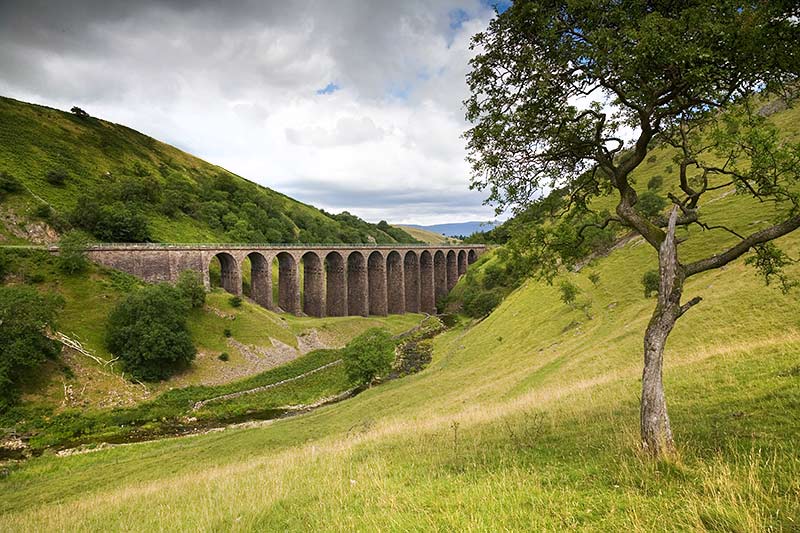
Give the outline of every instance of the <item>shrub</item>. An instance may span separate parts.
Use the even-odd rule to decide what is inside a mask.
[[[43,334],[46,327],[53,327],[57,309],[63,302],[58,296],[44,295],[30,287],[16,286],[14,287],[0,287],[0,413],[18,399],[18,386],[23,378],[31,374],[33,370],[47,358],[55,357],[60,352],[60,345]]]
[[[68,174],[61,170],[50,170],[45,176],[45,180],[51,185],[60,187],[64,186],[68,178]]]
[[[147,286],[130,294],[117,305],[111,313],[107,322],[106,339],[107,346],[111,353],[120,358],[125,369],[135,378],[150,381],[165,379],[177,370],[185,367],[195,358],[196,350],[192,343],[186,323],[189,306],[188,302],[177,288],[168,284],[160,284]]]
[[[562,302],[570,306],[574,306],[577,296],[581,290],[578,287],[568,280],[565,280],[560,283],[559,289],[561,294],[560,297]]]
[[[206,291],[199,273],[193,270],[184,270],[179,276],[176,286],[192,308],[202,308],[206,299]]]
[[[34,208],[32,213],[34,217],[47,221],[52,217],[53,211],[51,207],[47,204],[41,203]]]
[[[70,111],[77,116],[81,118],[87,118],[91,116],[84,110],[76,106],[73,106]]]
[[[506,272],[502,265],[495,263],[489,265],[484,269],[483,286],[487,289],[491,289],[505,285],[506,279]]]
[[[651,219],[660,215],[662,211],[667,204],[668,203],[666,199],[651,191],[646,191],[639,196],[639,200],[636,207],[639,212],[646,217]]]
[[[4,172],[0,172],[0,198],[2,198],[5,194],[9,193],[13,193],[20,192],[23,188],[21,182],[14,176],[8,173]]]
[[[229,354],[226,352],[221,352],[223,353],[219,354],[218,358],[220,361],[227,362],[229,359]]]
[[[70,274],[74,274],[82,272],[88,268],[89,262],[86,253],[86,249],[89,241],[83,233],[75,231],[71,231],[62,237],[59,243],[58,267],[61,271]]]
[[[8,272],[10,263],[8,257],[4,251],[0,250],[0,282],[2,282]]]
[[[25,283],[32,284],[37,284],[41,283],[45,281],[45,276],[40,272],[36,272],[32,273],[25,274]]]
[[[653,191],[657,190],[662,186],[663,182],[663,177],[660,175],[653,175],[649,180],[647,184],[648,190]]]
[[[226,338],[230,338],[232,336],[232,332],[231,329],[226,327],[223,332],[223,334]]]
[[[599,285],[600,281],[600,277],[598,273],[596,272],[593,272],[589,273],[588,278],[593,285],[595,287]]]
[[[649,163],[653,163],[657,162],[657,158],[658,159],[656,154],[652,154],[647,158],[647,162]]]
[[[354,339],[344,348],[343,357],[346,373],[351,382],[357,385],[367,385],[376,378],[390,372],[395,356],[395,343],[390,333],[382,328],[371,328]]]
[[[99,240],[107,242],[146,242],[150,240],[150,234],[146,216],[121,202],[117,202],[102,206],[97,200],[83,195],[70,215],[70,220],[74,226],[81,228],[92,234]]]
[[[644,294],[645,298],[649,298],[653,294],[657,294],[659,289],[660,281],[660,276],[658,270],[652,270],[645,273],[642,279],[642,283],[644,290]]]
[[[496,289],[492,290],[471,290],[465,291],[462,308],[464,313],[473,318],[480,318],[488,315],[499,304],[502,299],[502,294],[500,290]]]
[[[242,303],[242,298],[238,296],[233,296],[229,298],[229,302],[232,307],[236,308],[241,307]]]

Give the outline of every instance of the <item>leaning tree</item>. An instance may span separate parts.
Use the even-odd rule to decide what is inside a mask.
[[[702,298],[681,299],[686,278],[723,266],[752,250],[755,264],[768,276],[778,275],[787,258],[771,241],[800,227],[800,146],[787,142],[763,115],[764,104],[791,105],[800,71],[800,12],[794,1],[766,0],[739,1],[729,0],[518,0],[472,40],[476,55],[467,78],[471,96],[465,101],[467,119],[473,124],[466,134],[474,188],[489,190],[488,203],[518,212],[540,205],[553,190],[564,198],[548,223],[538,225],[530,245],[539,251],[539,271],[574,262],[577,246],[588,228],[626,227],[639,234],[658,252],[660,282],[657,303],[645,333],[641,404],[641,437],[644,448],[658,457],[674,450],[662,378],[663,352],[668,335],[678,319]],[[699,208],[709,192],[727,189],[775,204],[776,223],[748,234],[707,220]],[[632,175],[658,145],[669,147],[676,153],[674,171],[664,179],[672,205],[668,216],[648,217],[640,209]],[[728,231],[736,243],[693,262],[681,263],[676,228],[692,224],[709,231]],[[592,218],[592,199],[609,194],[616,198],[616,212]],[[576,229],[570,235],[556,221],[568,218]]]

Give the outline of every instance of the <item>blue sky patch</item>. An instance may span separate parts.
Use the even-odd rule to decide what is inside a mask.
[[[336,83],[331,82],[323,88],[316,91],[316,95],[328,95],[333,93],[341,89]]]
[[[511,7],[512,2],[509,0],[480,0],[482,4],[486,6],[491,8],[495,8],[500,13],[504,12]]]

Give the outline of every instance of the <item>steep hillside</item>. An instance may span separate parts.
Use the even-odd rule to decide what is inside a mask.
[[[800,466],[795,445],[800,435],[800,298],[766,286],[743,261],[691,278],[684,292],[705,297],[677,326],[667,346],[664,378],[681,458],[670,463],[652,463],[638,453],[638,401],[643,333],[655,302],[645,297],[639,279],[654,266],[654,251],[635,238],[576,272],[562,275],[580,287],[580,307],[563,305],[556,287],[528,279],[481,322],[468,322],[436,338],[433,363],[422,373],[370,389],[359,396],[300,417],[194,437],[134,445],[67,457],[42,457],[12,468],[0,484],[0,530],[126,529],[243,530],[411,530],[794,531],[800,523]],[[738,195],[719,195],[703,207],[706,215],[736,230],[752,230],[770,221],[775,208]],[[680,250],[685,261],[731,241],[731,235],[691,228],[692,237]],[[800,233],[782,238],[778,244],[793,257],[800,257]],[[644,171],[665,171],[670,157],[661,153]],[[795,134],[796,123],[789,112],[774,119]],[[800,264],[794,263],[787,273],[800,278]]]
[[[410,235],[387,224],[372,225],[346,212],[338,215],[329,214],[249,181],[127,127],[80,114],[70,113],[0,97],[0,170],[22,183],[21,192],[2,198],[0,237],[11,243],[29,240],[43,242],[58,238],[51,228],[61,231],[73,227],[85,230],[101,241],[220,242],[415,242]]]
[[[129,275],[94,264],[82,274],[66,275],[59,268],[55,257],[41,249],[0,249],[4,286],[28,285],[45,294],[55,294],[63,301],[52,332],[68,337],[60,355],[28,373],[22,385],[21,403],[0,412],[0,459],[9,448],[1,443],[12,434],[27,434],[33,449],[102,440],[125,441],[194,430],[198,426],[213,426],[235,419],[277,416],[292,405],[313,403],[351,388],[341,366],[297,383],[237,402],[225,402],[194,413],[191,408],[194,402],[233,392],[247,390],[305,372],[342,356],[333,352],[370,327],[384,327],[395,335],[417,326],[424,317],[412,314],[383,317],[345,317],[311,318],[274,313],[246,300],[234,307],[229,294],[218,288],[207,295],[204,307],[193,309],[188,316],[188,330],[198,354],[188,367],[165,381],[146,384],[132,379],[108,350],[105,340],[108,316],[121,300],[144,283]]]
[[[395,225],[395,227],[399,228],[412,236],[417,240],[431,244],[445,244],[454,242],[458,242],[457,240],[443,235],[443,234],[431,231],[414,226],[406,225]]]

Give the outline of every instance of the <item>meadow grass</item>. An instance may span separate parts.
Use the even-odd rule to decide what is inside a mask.
[[[742,261],[689,280],[686,296],[702,295],[705,300],[679,321],[667,347],[665,381],[680,457],[672,462],[651,462],[638,451],[638,402],[642,336],[655,300],[645,298],[639,280],[654,263],[653,251],[635,240],[569,277],[582,289],[580,297],[591,301],[591,319],[560,302],[558,288],[529,279],[486,319],[457,327],[434,339],[434,360],[423,372],[367,390],[355,398],[295,418],[204,435],[124,446],[65,458],[44,456],[14,467],[0,485],[4,530],[131,530],[238,531],[274,529],[307,530],[458,530],[793,531],[800,523],[800,462],[794,444],[800,435],[800,301],[764,284]],[[725,244],[726,236],[704,233],[686,243],[686,257]],[[744,198],[728,197],[716,204],[721,218],[732,205],[741,214],[753,208]],[[778,242],[793,256],[800,250],[800,237],[792,235]],[[597,287],[586,278],[589,269],[601,276]],[[789,274],[800,275],[796,264]]]

